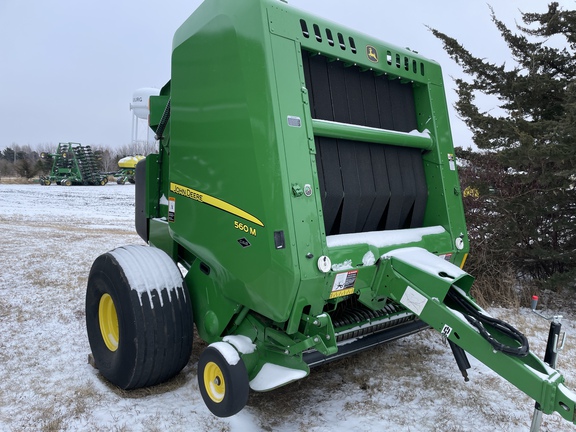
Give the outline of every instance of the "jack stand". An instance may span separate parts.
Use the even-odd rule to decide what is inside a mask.
[[[560,333],[562,324],[561,321],[563,317],[562,315],[557,315],[550,317],[545,316],[536,310],[538,300],[538,296],[533,296],[531,302],[531,310],[539,316],[551,322],[544,360],[544,362],[554,369],[556,369],[557,356],[559,351],[563,349],[566,337],[565,338],[565,333]],[[533,417],[531,425],[530,432],[539,432],[541,426],[543,414],[537,401],[535,405]]]
[[[448,340],[449,344],[454,356],[460,371],[461,372],[465,382],[469,381],[467,370],[471,367],[466,355],[466,352],[460,347],[454,343],[450,340]]]

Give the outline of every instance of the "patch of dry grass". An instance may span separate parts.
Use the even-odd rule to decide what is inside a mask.
[[[27,179],[24,177],[7,177],[3,176],[5,177],[0,177],[0,184],[31,184],[38,183],[38,178]]]

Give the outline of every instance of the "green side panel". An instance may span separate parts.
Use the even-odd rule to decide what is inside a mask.
[[[146,183],[145,185],[146,195],[145,211],[149,218],[155,218],[159,216],[159,209],[160,191],[158,185],[158,181],[160,174],[160,170],[158,154],[151,154],[146,157]]]
[[[173,237],[190,252],[202,259],[218,277],[218,282],[224,295],[276,321],[285,321],[289,315],[299,283],[298,261],[294,249],[295,240],[289,200],[283,180],[287,170],[284,152],[280,138],[281,127],[276,120],[275,83],[271,82],[271,59],[264,52],[269,49],[269,38],[260,2],[250,1],[241,4],[221,1],[210,1],[203,4],[175,35],[172,62],[171,98],[170,177],[172,188],[169,196],[175,200],[174,220],[171,224]]]
[[[452,262],[460,263],[467,250],[466,231],[449,127],[441,71],[438,65],[413,52],[380,42],[332,23],[296,11],[284,3],[252,0],[238,4],[222,0],[206,1],[183,25],[174,36],[172,64],[170,138],[163,146],[168,162],[161,162],[170,174],[161,188],[173,202],[175,211],[168,216],[171,236],[190,253],[198,257],[218,276],[215,284],[225,297],[277,322],[291,321],[290,331],[294,330],[304,307],[320,313],[330,295],[341,265],[326,274],[319,272],[316,260],[323,255],[329,256],[336,265],[350,262],[358,270],[356,290],[369,291],[375,272],[374,268],[366,268],[363,260],[369,252],[376,260],[391,247],[378,248],[363,240],[344,246],[327,246],[314,134],[336,138],[343,134],[345,139],[402,145],[402,135],[394,131],[371,131],[362,126],[334,125],[313,118],[303,63],[304,52],[317,52],[333,61],[353,66],[356,70],[400,81],[413,89],[416,127],[430,138],[406,137],[406,146],[421,147],[428,192],[423,227],[441,227],[445,230],[429,246],[432,253],[452,255]],[[159,103],[150,119],[158,123]],[[459,236],[462,241],[462,249],[454,247]]]
[[[170,235],[168,223],[167,221],[159,219],[151,219],[149,223],[149,244],[164,251],[176,262],[178,258],[178,254],[177,243],[173,241]]]
[[[218,276],[207,270],[206,264],[199,260],[195,260],[190,263],[190,267],[185,277],[185,281],[191,295],[191,306],[193,310],[196,327],[200,337],[205,341],[210,343],[221,340],[221,336],[233,316],[240,311],[241,306],[223,296],[221,291],[216,284]]]

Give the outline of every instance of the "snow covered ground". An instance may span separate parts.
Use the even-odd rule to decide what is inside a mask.
[[[26,185],[0,185],[0,412],[0,431],[42,430],[157,431],[312,431],[528,431],[534,402],[471,357],[470,383],[464,382],[447,347],[436,333],[427,331],[313,370],[310,377],[268,393],[251,393],[247,408],[228,420],[216,418],[204,407],[195,378],[198,356],[204,345],[198,340],[189,363],[182,373],[169,382],[152,388],[126,392],[111,386],[87,362],[89,350],[84,321],[84,302],[86,279],[93,260],[102,253],[121,245],[143,243],[133,229],[133,186],[110,184],[103,187],[73,187]],[[516,311],[494,308],[490,313],[514,324],[529,337],[532,350],[542,357],[548,324],[525,309]],[[557,364],[571,389],[576,389],[576,339],[573,313],[566,313],[563,327],[571,334]],[[543,431],[576,431],[576,427],[555,414],[544,418]]]

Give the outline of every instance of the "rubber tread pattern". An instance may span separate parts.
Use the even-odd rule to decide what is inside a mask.
[[[181,286],[168,290],[162,280],[163,264],[148,270],[158,275],[154,283],[162,287],[141,293],[131,288],[124,270],[113,255],[109,252],[98,257],[93,264],[89,277],[86,298],[86,322],[89,340],[96,366],[105,378],[114,384],[124,389],[132,389],[155,385],[164,382],[179,373],[189,360],[192,348],[193,326],[191,300],[187,289],[183,281]],[[118,350],[111,352],[105,345],[100,332],[98,316],[99,300],[106,292],[112,297],[118,317],[120,334]],[[137,247],[138,254],[145,253],[153,248],[132,245],[123,248],[134,252]],[[150,260],[146,260],[149,267]]]

